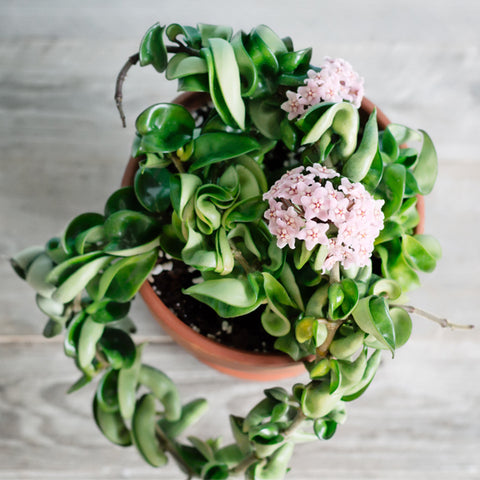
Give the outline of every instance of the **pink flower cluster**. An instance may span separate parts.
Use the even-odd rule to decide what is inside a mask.
[[[270,232],[277,237],[277,245],[281,248],[288,246],[294,250],[296,239],[304,241],[307,250],[311,250],[317,245],[327,245],[327,254],[322,267],[323,272],[329,271],[338,261],[347,269],[353,266],[363,267],[369,262],[374,245],[374,241],[383,227],[383,200],[375,200],[365,189],[361,183],[352,183],[344,177],[336,181],[336,188],[330,179],[341,176],[333,170],[316,163],[308,167],[298,167],[287,172],[264,194],[263,199],[269,201],[269,206],[264,215],[267,220]]]
[[[281,108],[289,113],[288,118],[290,120],[294,119],[303,114],[308,107],[318,104],[322,101],[333,102],[340,102],[344,100],[351,102],[355,107],[359,108],[364,94],[363,79],[353,69],[350,63],[340,58],[333,59],[327,56],[319,72],[310,69],[307,73],[308,77],[305,81],[305,86],[299,87],[297,92],[287,91],[287,96],[288,100],[281,105]]]

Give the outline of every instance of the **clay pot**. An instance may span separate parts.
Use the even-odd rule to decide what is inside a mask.
[[[256,353],[225,346],[217,342],[207,338],[193,330],[174,315],[155,293],[148,281],[140,288],[140,293],[152,314],[166,332],[180,345],[202,362],[223,373],[236,377],[249,380],[266,381],[271,381],[301,375],[305,370],[303,363],[294,361],[288,356],[279,352],[274,354]],[[207,94],[201,94],[187,92],[177,97],[173,102],[185,106],[190,112],[204,105],[209,98]],[[131,186],[138,166],[138,159],[130,158],[122,180],[122,186]],[[361,115],[368,116],[376,106],[371,101],[364,99],[361,106]],[[383,130],[390,122],[383,112],[377,108],[378,127]],[[420,234],[423,230],[423,198],[420,198],[418,204],[421,221],[415,232]]]

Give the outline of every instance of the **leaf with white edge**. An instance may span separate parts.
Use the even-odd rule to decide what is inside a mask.
[[[81,267],[93,260],[101,256],[101,252],[93,252],[69,258],[54,267],[49,273],[46,278],[46,281],[54,285],[58,285],[62,283],[70,276]]]
[[[247,51],[244,44],[244,40],[246,36],[243,32],[237,32],[232,38],[231,42],[230,42],[233,48],[240,75],[242,95],[248,97],[254,93],[258,83],[258,74],[254,63]]]
[[[45,248],[38,246],[33,246],[25,249],[18,253],[10,259],[10,263],[17,274],[19,276],[24,280],[28,271],[34,260],[38,257],[43,253],[45,253]]]
[[[191,226],[187,224],[187,242],[181,252],[182,259],[186,264],[203,271],[214,270],[217,266],[217,256],[215,251],[206,246],[204,236],[198,232]]]
[[[226,234],[225,228],[219,228],[217,232],[215,240],[216,244],[217,262],[217,268],[215,269],[216,273],[220,273],[222,275],[226,275],[232,272],[235,265],[235,261],[231,246]]]
[[[208,73],[208,68],[205,60],[199,57],[193,57],[185,53],[178,53],[172,57],[168,64],[165,75],[168,81],[193,75]]]
[[[87,317],[80,328],[77,351],[78,355],[78,366],[84,371],[89,371],[92,363],[96,355],[96,346],[102,335],[104,330],[104,325],[96,322],[90,317]]]
[[[135,360],[136,354],[136,349],[132,339],[129,334],[120,329],[107,327],[105,329],[99,342],[100,347],[107,360],[113,369],[117,370],[123,368],[128,368],[132,366]]]
[[[95,259],[84,265],[77,270],[69,277],[53,292],[52,297],[54,300],[62,303],[67,303],[73,300],[77,296],[98,273],[109,265],[113,258],[110,256],[102,256]]]
[[[310,108],[306,115],[296,123],[306,134],[302,140],[302,145],[314,143],[320,140],[321,138],[330,128],[341,137],[340,143],[334,149],[341,157],[346,158],[354,153],[357,143],[357,134],[359,126],[359,116],[358,111],[351,103],[344,102],[330,104],[328,103],[322,103]]]
[[[197,175],[185,173],[172,175],[170,178],[170,193],[172,206],[180,219],[184,219],[184,210],[189,201],[193,198],[198,187],[202,184],[202,180]]]
[[[50,257],[44,253],[39,255],[32,261],[27,270],[25,280],[36,292],[44,297],[50,298],[55,290],[55,286],[47,281],[48,273],[54,268],[54,264]],[[61,302],[62,303],[68,303],[66,302]]]
[[[88,212],[79,215],[72,220],[67,227],[64,232],[61,240],[63,248],[70,254],[73,254],[75,250],[75,243],[78,236],[83,232],[93,227],[104,224],[104,216],[97,213],[92,213]]]
[[[193,162],[190,168],[191,172],[218,162],[242,156],[259,148],[258,142],[254,139],[247,136],[225,132],[217,132],[213,133],[206,133],[195,139],[194,146],[194,153],[192,158]]]
[[[108,242],[103,251],[116,255],[125,256],[136,254],[135,249],[156,241],[159,233],[159,227],[158,223],[153,217],[141,212],[123,210],[114,213],[105,221],[104,230]],[[134,249],[130,254],[129,249]],[[156,245],[152,245],[152,249]]]
[[[168,103],[160,103],[149,107],[140,114],[136,120],[136,129],[141,136],[139,153],[164,153],[173,152],[182,147],[192,139],[193,131],[195,127],[195,122],[193,118],[186,108],[180,105]]]
[[[85,312],[81,311],[70,321],[64,340],[64,351],[65,355],[74,358],[77,356],[78,344],[80,336],[81,328],[87,316]]]
[[[238,126],[243,130],[245,129],[245,106],[242,99],[241,92],[240,75],[233,48],[229,42],[220,38],[209,38],[208,43],[212,53],[215,70],[215,74],[222,93],[223,98],[230,113]]]
[[[393,356],[395,348],[395,332],[393,323],[386,300],[382,297],[374,296],[370,296],[364,298],[359,301],[357,306],[352,312],[355,322],[364,332],[372,335],[380,342],[391,351]]]
[[[37,305],[42,312],[49,317],[57,322],[64,323],[66,319],[62,317],[65,313],[65,306],[63,303],[57,302],[50,298],[44,297],[37,293],[36,300]]]
[[[145,253],[120,259],[108,267],[100,278],[97,301],[105,296],[117,302],[126,302],[132,299],[148,276],[155,265],[159,252],[155,249]]]

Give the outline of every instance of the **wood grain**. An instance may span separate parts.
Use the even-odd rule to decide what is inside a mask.
[[[283,35],[291,35],[299,49],[312,44],[317,64],[326,55],[346,57],[366,79],[367,93],[394,121],[427,130],[434,139],[441,161],[437,187],[427,199],[427,232],[435,235],[443,245],[444,256],[435,273],[422,277],[424,287],[412,295],[412,303],[459,322],[478,324],[480,204],[478,200],[480,107],[480,4],[475,0],[458,2],[405,0],[401,2],[339,0],[332,2],[298,0],[294,5],[271,0],[233,2],[179,0],[175,2],[88,0],[71,4],[57,0],[2,0],[0,8],[0,479],[19,480],[85,479],[90,480],[182,478],[173,464],[159,471],[145,465],[134,450],[111,446],[99,433],[90,415],[92,388],[67,396],[64,392],[78,376],[72,364],[64,358],[60,340],[47,341],[40,336],[44,320],[36,310],[32,291],[12,274],[6,258],[31,243],[41,244],[64,228],[69,219],[86,210],[101,211],[109,193],[118,186],[129,152],[135,117],[149,104],[174,98],[175,86],[162,80],[152,69],[131,69],[124,90],[128,127],[122,130],[113,102],[114,77],[127,57],[136,51],[141,35],[153,22],[194,24],[198,22],[225,23],[245,30],[264,22]],[[299,446],[287,479],[327,478],[331,480],[472,480],[480,478],[480,383],[480,331],[464,332],[445,330],[416,317],[412,342],[398,351],[395,360],[386,358],[368,393],[348,406],[349,418],[331,441]],[[132,311],[141,335],[157,340],[147,349],[147,360],[163,369],[178,382],[185,399],[206,395],[211,411],[191,433],[204,436],[217,434],[229,439],[228,413],[244,414],[260,397],[261,389],[271,386],[238,381],[212,371],[184,353],[168,339],[150,317],[144,305],[137,301]]]

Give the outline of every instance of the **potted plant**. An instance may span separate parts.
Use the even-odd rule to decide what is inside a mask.
[[[123,120],[122,85],[129,68],[134,64],[151,65],[186,93],[173,102],[150,105],[137,117],[131,158],[120,189],[110,195],[102,213],[83,213],[70,222],[61,236],[50,239],[44,247],[31,247],[12,258],[13,269],[35,289],[38,308],[49,317],[43,333],[49,337],[65,332],[64,353],[73,358],[82,375],[69,391],[77,390],[98,378],[92,406],[96,423],[109,440],[121,446],[135,445],[147,462],[157,467],[165,464],[170,454],[189,478],[222,479],[241,474],[254,479],[283,479],[296,442],[330,438],[345,418],[345,403],[362,395],[374,377],[383,351],[392,354],[410,338],[412,313],[425,313],[406,303],[406,292],[419,285],[418,271],[432,272],[441,253],[438,241],[422,232],[423,196],[432,190],[438,168],[433,142],[425,132],[392,123],[363,96],[363,81],[346,60],[327,58],[321,66],[311,65],[311,49],[295,50],[291,38],[280,39],[270,28],[260,25],[247,34],[224,26],[200,24],[195,28],[174,23],[166,27],[155,24],[143,37],[138,54],[131,56],[118,77],[115,97]],[[217,439],[178,438],[205,410],[206,402],[199,398],[183,405],[173,381],[157,368],[142,363],[142,345],[135,345],[128,313],[131,300],[140,291],[168,332],[200,359],[222,371],[245,378],[280,378],[307,369],[309,382],[295,384],[290,391],[277,387],[266,389],[264,398],[243,417],[230,416],[234,443],[223,447]],[[214,353],[218,338],[237,347],[222,346],[219,354]],[[426,314],[444,326],[454,325]]]

